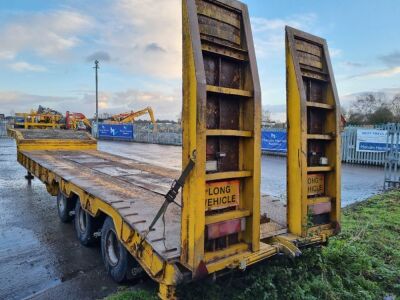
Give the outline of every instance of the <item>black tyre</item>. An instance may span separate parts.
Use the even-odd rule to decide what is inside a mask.
[[[130,254],[119,241],[114,227],[113,220],[107,216],[103,225],[101,235],[101,251],[104,264],[107,272],[110,276],[115,282],[119,283],[123,282],[127,280],[132,280],[141,278],[144,274],[143,270]]]
[[[67,198],[61,191],[59,191],[57,197],[57,209],[60,220],[64,223],[66,223],[70,222],[73,218],[73,216],[69,213],[74,210],[73,206],[73,202],[72,199]]]
[[[85,246],[89,246],[93,244],[95,240],[94,235],[96,229],[96,224],[95,219],[91,216],[81,207],[79,199],[77,199],[75,207],[75,216],[74,223],[75,227],[76,235],[81,244]]]

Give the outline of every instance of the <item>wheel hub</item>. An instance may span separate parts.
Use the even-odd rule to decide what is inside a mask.
[[[81,232],[84,232],[86,229],[86,212],[82,209],[80,209],[79,214],[79,225]]]
[[[59,202],[58,200],[58,206],[60,211],[63,212],[65,208],[65,202],[64,204],[65,199],[61,194],[61,198]]]
[[[114,266],[118,264],[120,258],[119,249],[119,245],[118,240],[114,231],[110,230],[107,234],[106,239],[106,253],[109,261],[112,266]]]

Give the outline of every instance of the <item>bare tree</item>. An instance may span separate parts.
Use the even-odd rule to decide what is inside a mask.
[[[182,113],[181,112],[176,115],[177,123],[180,124],[181,124],[182,120]]]
[[[353,125],[374,124],[379,121],[383,120],[382,113],[387,112],[388,104],[387,106],[386,95],[383,93],[366,93],[359,96],[356,101],[352,103],[351,107],[348,113],[348,123]],[[393,119],[393,114],[388,115],[388,122],[391,122]],[[379,115],[374,115],[377,111]]]
[[[262,112],[262,124],[264,124],[272,122],[271,116],[271,112],[269,110],[265,109],[263,109]]]
[[[387,105],[382,105],[381,107],[377,108],[375,112],[374,112],[368,116],[368,123],[371,124],[381,124],[390,123],[394,121],[394,115],[390,109]]]
[[[381,93],[366,93],[358,97],[357,100],[352,104],[351,111],[358,113],[360,113],[366,115],[372,114],[374,112],[386,102],[386,99],[385,94]]]
[[[349,114],[349,111],[342,106],[341,107],[341,115],[347,119]]]
[[[394,116],[394,120],[397,122],[400,122],[400,94],[396,94],[393,98],[390,104],[390,108]]]

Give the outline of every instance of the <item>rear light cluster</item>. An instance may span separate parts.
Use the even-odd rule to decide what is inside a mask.
[[[212,224],[206,226],[207,234],[207,239],[216,239],[225,236],[240,232],[245,230],[245,218],[240,218],[242,219],[234,219]]]
[[[228,247],[239,242],[239,233],[245,230],[246,221],[244,217],[239,219],[234,219],[216,223],[212,224],[206,225],[206,231],[205,238],[206,236],[205,247],[205,251],[214,251],[223,249]]]

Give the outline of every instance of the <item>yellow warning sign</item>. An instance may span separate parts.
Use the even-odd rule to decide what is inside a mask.
[[[205,210],[214,210],[239,205],[239,180],[233,180],[229,181],[225,181],[213,182],[206,183],[206,189]]]
[[[309,174],[308,177],[307,184],[308,182],[308,196],[320,195],[324,194],[325,191],[324,186],[324,175],[322,174]]]

